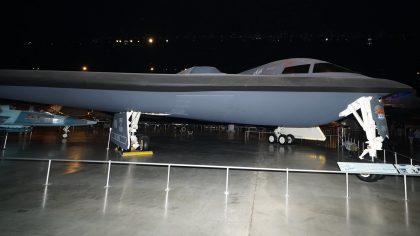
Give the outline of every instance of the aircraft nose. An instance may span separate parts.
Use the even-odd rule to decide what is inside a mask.
[[[66,118],[64,123],[66,123],[64,124],[70,126],[85,125],[92,125],[96,124],[96,121],[87,120],[83,119],[80,119],[72,117],[67,117],[69,118]]]
[[[97,122],[98,121],[86,120],[87,125],[95,125]]]

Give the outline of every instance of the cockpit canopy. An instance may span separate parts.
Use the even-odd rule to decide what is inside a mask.
[[[343,67],[327,62],[315,59],[303,58],[295,58],[289,59],[281,60],[266,64],[250,70],[241,73],[241,74],[264,75],[275,75],[286,74],[291,75],[295,74],[299,75],[304,74],[310,74],[315,76],[321,73],[348,73],[357,74],[357,73]]]
[[[216,68],[215,67],[207,66],[195,66],[190,68],[189,68],[179,72],[178,74],[221,74],[222,72]]]

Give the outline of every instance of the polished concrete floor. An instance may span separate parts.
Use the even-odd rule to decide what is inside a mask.
[[[167,167],[124,165],[113,165],[111,169],[110,188],[105,188],[108,166],[101,164],[62,163],[52,162],[49,187],[43,186],[47,171],[47,162],[31,161],[11,161],[2,159],[0,163],[0,235],[418,235],[420,227],[420,178],[408,177],[408,201],[404,201],[404,188],[403,177],[389,176],[375,183],[360,182],[354,175],[349,178],[350,199],[346,199],[345,176],[333,174],[290,173],[289,178],[289,196],[286,197],[286,173],[230,170],[229,178],[229,195],[224,195],[226,170],[186,168],[171,168],[170,191],[166,192]],[[37,130],[31,135],[10,135],[6,150],[2,152],[2,158],[56,158],[82,160],[116,160],[170,163],[202,164],[328,170],[338,170],[336,162],[348,159],[348,152],[324,147],[322,143],[298,144],[287,147],[260,142],[254,137],[245,143],[242,133],[230,138],[224,132],[196,133],[192,136],[175,135],[171,132],[156,134],[151,133],[154,156],[124,159],[116,152],[106,150],[107,132],[80,128],[72,131],[68,140],[62,141],[58,129]]]

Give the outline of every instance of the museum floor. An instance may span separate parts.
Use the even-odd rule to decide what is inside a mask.
[[[36,129],[32,135],[9,135],[7,149],[1,153],[0,170],[0,235],[245,235],[418,235],[420,228],[420,177],[407,177],[408,201],[404,201],[404,184],[402,176],[390,176],[373,183],[362,182],[353,175],[349,176],[349,199],[346,198],[345,174],[329,174],[289,173],[289,196],[286,198],[286,172],[230,170],[228,195],[224,195],[226,176],[226,170],[172,167],[170,177],[170,191],[165,191],[167,180],[167,168],[156,166],[111,165],[110,188],[105,188],[108,168],[106,164],[67,162],[52,162],[48,188],[44,184],[48,165],[48,161],[10,161],[3,158],[32,158],[86,160],[116,160],[163,163],[169,163],[324,170],[338,170],[336,162],[348,159],[348,152],[327,147],[316,142],[287,146],[273,145],[254,137],[245,143],[242,133],[230,138],[225,132],[211,132],[195,133],[191,136],[170,133],[150,133],[154,155],[134,158],[123,158],[113,150],[106,150],[108,136],[106,132],[96,129],[79,128],[72,131],[68,140],[62,141],[58,129]]]

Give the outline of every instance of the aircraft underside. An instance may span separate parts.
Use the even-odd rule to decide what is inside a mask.
[[[344,110],[347,106],[362,96],[372,96],[372,94],[361,93],[315,92],[285,92],[245,91],[214,91],[192,92],[148,92],[113,90],[103,90],[62,88],[3,86],[0,90],[1,96],[8,99],[51,104],[59,104],[70,107],[77,107],[111,112],[132,111],[139,111],[146,113],[176,117],[227,123],[298,127],[312,127],[328,123],[339,119],[339,113]],[[373,94],[377,98],[383,94]]]

